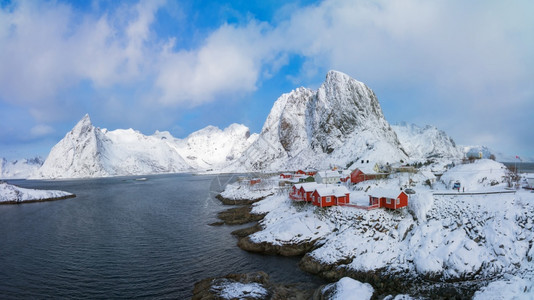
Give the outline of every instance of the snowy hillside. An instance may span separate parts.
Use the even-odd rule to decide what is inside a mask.
[[[222,131],[212,126],[192,134],[184,140],[176,139],[167,132],[157,132],[151,136],[146,136],[139,132],[132,129],[119,129],[111,131],[93,126],[87,114],[78,123],[59,143],[54,146],[42,167],[33,174],[32,178],[80,178],[169,173],[193,171],[217,167],[228,162],[241,155],[255,137],[250,135],[248,129],[242,125],[235,124]]]
[[[441,177],[441,181],[445,184],[447,188],[452,188],[453,184],[458,181],[465,190],[466,191],[476,191],[480,189],[486,189],[492,186],[497,186],[504,182],[510,171],[502,164],[488,159],[481,159],[479,160],[475,160],[472,164],[458,165],[445,172]]]
[[[299,88],[287,94],[282,95],[275,103],[258,138],[237,162],[232,165],[228,170],[277,170],[313,167],[318,168],[327,168],[332,165],[347,166],[360,159],[367,159],[380,162],[396,162],[407,159],[407,155],[403,149],[395,133],[385,119],[375,94],[366,85],[351,78],[347,75],[336,71],[329,71],[325,81],[317,91],[304,88]]]
[[[0,159],[0,179],[22,179],[27,178],[38,169],[42,166],[43,162],[42,157],[36,157],[31,159],[24,159],[11,161],[7,161],[4,157]]]
[[[458,160],[463,158],[464,154],[461,148],[457,147],[452,138],[442,131],[433,126],[420,127],[413,124],[400,123],[402,124],[392,125],[392,129],[395,131],[400,142],[410,157],[410,161],[425,162],[429,160],[448,159],[454,159]]]

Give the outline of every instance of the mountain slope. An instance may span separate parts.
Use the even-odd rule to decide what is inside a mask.
[[[325,81],[317,91],[304,88],[299,88],[287,94],[282,95],[275,103],[258,138],[237,162],[231,165],[227,170],[270,170],[293,169],[311,167],[326,168],[332,165],[346,166],[360,159],[366,159],[383,162],[395,162],[407,159],[407,155],[403,149],[395,133],[385,119],[377,99],[372,90],[365,85],[340,72],[330,70]]]
[[[410,160],[424,162],[431,159],[438,159],[442,158],[449,159],[461,159],[463,156],[463,151],[461,148],[457,147],[453,139],[449,137],[446,133],[433,126],[418,127],[418,125],[402,123],[397,125],[392,125],[393,130],[395,131],[403,147],[410,157]]]

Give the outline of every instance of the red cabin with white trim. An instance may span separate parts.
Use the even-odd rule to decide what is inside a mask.
[[[308,183],[297,184],[292,187],[289,195],[291,199],[297,201],[301,201],[312,202],[313,200],[312,195],[315,190],[318,186],[318,184],[314,182],[306,182]]]
[[[369,196],[369,205],[372,206],[382,207],[390,209],[397,209],[408,206],[408,195],[404,191],[400,191],[384,190],[378,189],[380,190],[374,190]]]
[[[335,205],[339,205],[348,204],[350,201],[350,193],[346,187],[342,186],[326,186],[324,187],[320,187],[315,190],[312,195],[313,200],[312,204],[321,207],[327,207]]]

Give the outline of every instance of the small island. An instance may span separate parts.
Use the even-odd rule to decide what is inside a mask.
[[[43,190],[23,188],[4,182],[0,181],[0,204],[15,204],[28,203],[50,201],[59,200],[76,197],[75,194],[63,191],[55,190]]]

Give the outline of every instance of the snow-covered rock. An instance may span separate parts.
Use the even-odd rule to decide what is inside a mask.
[[[475,300],[500,299],[534,299],[534,282],[533,278],[523,278],[516,276],[508,276],[509,278],[492,282],[490,284],[479,291],[476,292],[473,298]]]
[[[211,126],[195,133],[182,140],[175,138],[167,132],[157,132],[151,136],[146,136],[139,132],[132,129],[119,129],[111,131],[93,126],[87,114],[78,123],[60,142],[53,147],[42,167],[33,173],[32,178],[75,178],[98,177],[168,173],[194,171],[217,168],[232,161],[242,153],[257,136],[250,134],[248,128],[242,125],[234,124],[224,130]]]
[[[34,172],[41,167],[44,161],[41,157],[36,157],[29,159],[19,159],[21,160],[8,161],[4,158],[0,158],[0,179],[22,179],[27,178]]]
[[[224,299],[264,299],[268,295],[268,291],[262,284],[254,282],[250,283],[232,282],[228,281],[230,282],[220,283],[212,287],[212,289],[218,292],[218,296]]]
[[[29,202],[42,201],[65,198],[75,196],[71,193],[55,190],[42,190],[22,188],[14,185],[9,184],[5,182],[0,182],[0,203],[14,203]]]
[[[343,277],[337,282],[326,285],[321,291],[322,295],[327,299],[335,300],[354,299],[360,299],[362,300],[371,299],[374,292],[373,288],[370,284],[361,282],[347,277]]]
[[[231,165],[230,170],[274,170],[295,169],[311,167],[325,169],[332,165],[349,165],[360,159],[367,159],[377,162],[396,162],[408,159],[395,133],[385,119],[378,101],[373,91],[364,84],[340,72],[330,71],[321,87],[315,91],[305,88],[299,88],[287,94],[282,95],[275,103],[258,138],[237,162]]]

